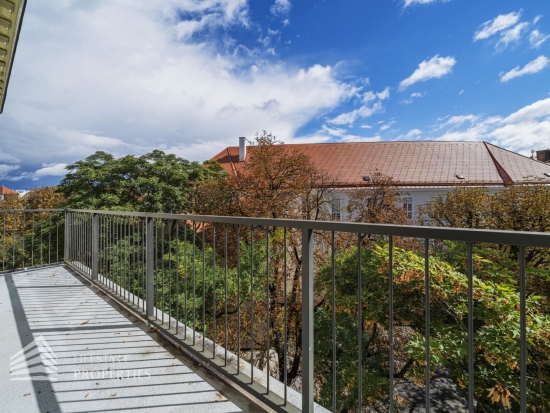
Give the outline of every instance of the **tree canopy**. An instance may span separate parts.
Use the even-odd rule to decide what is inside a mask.
[[[196,162],[189,161],[172,154],[166,154],[158,149],[138,157],[129,155],[116,159],[113,155],[100,151],[84,159],[67,166],[69,172],[61,182],[58,189],[67,199],[68,208],[126,210],[145,212],[157,212],[178,213],[190,209],[189,190],[192,183],[201,180],[207,175],[219,173],[213,168],[207,168]]]

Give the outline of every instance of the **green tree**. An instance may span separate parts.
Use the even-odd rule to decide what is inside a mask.
[[[358,326],[362,326],[363,384],[363,405],[382,407],[388,405],[389,375],[388,332],[389,327],[388,312],[389,270],[388,245],[380,242],[374,249],[362,249],[361,276],[362,280],[361,299],[362,319],[358,323],[358,265],[356,248],[342,251],[336,256],[336,286],[335,306],[337,327],[336,331],[337,405],[339,411],[355,411],[357,404],[357,355],[359,351],[357,336]],[[474,304],[475,332],[474,338],[475,394],[478,412],[519,411],[519,299],[517,283],[517,267],[502,252],[499,257],[494,255],[495,250],[475,249]],[[430,369],[433,374],[438,366],[447,367],[460,392],[467,398],[468,368],[467,278],[463,264],[466,260],[464,244],[448,245],[453,251],[454,262],[450,263],[438,256],[431,256],[429,262],[431,293],[430,303],[431,321],[430,340],[431,358]],[[403,378],[422,384],[425,366],[424,313],[424,259],[422,255],[399,248],[394,248],[394,321],[396,370],[393,374],[397,384]],[[528,405],[538,412],[549,408],[550,384],[550,348],[548,338],[550,334],[550,317],[543,311],[541,297],[533,294],[527,297],[528,352]],[[332,311],[332,265],[320,269],[318,290],[327,292],[324,303],[315,314],[315,363],[320,402],[326,406],[332,406],[332,340],[330,323]]]
[[[68,173],[61,182],[58,189],[66,198],[68,208],[124,210],[144,212],[156,212],[179,213],[190,209],[189,191],[191,184],[210,174],[220,173],[213,168],[206,168],[201,165],[158,150],[139,157],[128,155],[117,159],[108,153],[99,151],[83,160],[67,166]]]

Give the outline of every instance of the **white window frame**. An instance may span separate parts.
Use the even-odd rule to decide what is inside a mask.
[[[333,197],[331,201],[331,218],[334,220],[342,220],[343,216],[342,211],[342,203],[343,199],[340,197]]]
[[[414,197],[412,196],[402,196],[403,204],[402,204],[406,214],[407,214],[407,217],[411,219],[414,218]]]

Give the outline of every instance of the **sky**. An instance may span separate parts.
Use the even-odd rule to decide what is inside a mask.
[[[117,156],[141,155],[156,149],[201,162],[238,143],[239,135],[251,140],[265,129],[286,143],[415,140],[485,141],[525,155],[550,146],[550,1],[542,0],[81,0],[28,0],[3,114],[0,118],[0,184],[17,190],[57,184],[67,172],[65,167],[100,150]]]

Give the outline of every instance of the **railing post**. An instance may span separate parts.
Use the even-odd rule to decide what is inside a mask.
[[[66,262],[70,262],[70,243],[71,213],[70,211],[65,211],[65,218],[64,239],[64,261]]]
[[[91,277],[93,281],[97,281],[98,277],[99,250],[99,213],[93,213],[92,222],[92,270]]]
[[[313,413],[314,409],[314,351],[313,347],[314,339],[314,329],[313,327],[314,319],[313,308],[314,310],[313,291],[313,229],[302,229],[302,412]]]
[[[146,233],[146,314],[147,318],[153,316],[154,308],[154,297],[153,299],[154,288],[154,218],[148,216],[147,220]]]

